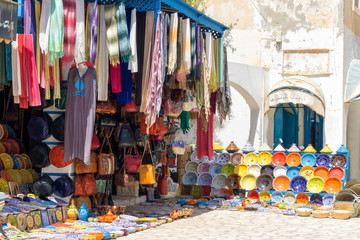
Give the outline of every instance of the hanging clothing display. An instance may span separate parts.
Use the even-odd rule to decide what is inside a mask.
[[[51,3],[50,27],[49,34],[48,55],[48,59],[52,65],[53,64],[54,64],[55,59],[63,57],[63,49],[64,31],[63,10],[63,4],[62,0],[52,0]]]
[[[116,5],[105,5],[104,7],[105,21],[106,26],[107,44],[107,48],[109,52],[109,58],[111,65],[115,66],[120,63],[119,56],[119,48],[118,31],[116,19],[115,13],[116,15],[115,6]]]
[[[131,54],[131,59],[129,63],[129,68],[127,69],[131,70],[132,73],[137,73],[138,71],[138,67],[137,48],[136,40],[137,36],[137,32],[136,9],[134,9],[131,11],[131,15],[130,34],[130,45],[132,53]]]
[[[52,0],[43,0],[42,3],[40,20],[39,41],[39,43],[42,53],[47,54],[48,54],[49,35],[50,31],[50,22],[51,6]]]
[[[20,64],[18,48],[18,44],[17,40],[18,36],[17,35],[16,41],[12,42],[12,49],[11,53],[12,69],[12,93],[14,97],[14,103],[18,104],[20,103],[19,96],[21,95],[21,91]]]
[[[74,59],[76,63],[81,63],[79,62],[85,61],[85,27],[84,23],[85,19],[85,15],[84,11],[85,11],[84,1],[82,0],[76,0],[76,34],[75,32],[76,37],[74,55]]]
[[[185,72],[186,74],[190,74],[191,68],[192,67],[191,62],[191,36],[190,19],[188,18],[183,20],[183,55],[185,67]]]
[[[141,12],[137,13],[137,40],[136,38],[137,46],[138,66],[138,70],[139,70],[135,75],[135,102],[136,106],[140,106],[141,105],[142,97],[142,84],[143,68],[144,54],[145,36],[146,16],[146,12]]]
[[[121,84],[121,69],[120,64],[118,64],[115,66],[114,66],[110,64],[110,74],[111,82],[112,92],[115,93],[120,93],[122,91]]]
[[[66,105],[64,144],[64,160],[69,161],[75,158],[82,160],[85,164],[90,165],[90,158],[91,144],[95,120],[96,98],[96,76],[95,69],[91,67],[87,67],[87,70],[81,76],[77,67],[73,67],[69,70],[68,79]]]
[[[76,4],[76,0],[64,0],[63,2],[64,16],[64,41],[63,54],[62,61],[70,63],[73,62],[74,58],[75,43],[77,38],[76,35],[76,11],[77,7]]]
[[[116,15],[117,25],[118,37],[120,52],[122,62],[129,62],[132,54],[129,37],[128,30],[127,16],[126,15],[125,6],[123,2],[116,4]]]
[[[99,33],[100,38],[99,41],[99,66],[98,70],[99,74],[98,85],[98,101],[107,101],[108,99],[108,90],[109,68],[109,60],[108,54],[106,29],[105,20],[104,9],[104,5],[100,5],[100,12],[99,16],[100,20]]]
[[[98,40],[98,2],[99,1],[95,0],[92,13],[91,29],[91,33],[90,52],[90,60],[93,65],[95,65],[96,57],[97,59],[98,45],[99,47]],[[91,7],[90,9],[90,14],[91,12]]]
[[[168,75],[172,75],[174,72],[175,71],[177,62],[176,63],[177,57],[177,44],[178,38],[177,40],[178,34],[178,24],[179,20],[178,17],[178,13],[175,13],[171,14],[170,26],[169,41],[168,61]]]

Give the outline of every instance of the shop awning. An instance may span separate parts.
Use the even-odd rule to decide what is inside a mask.
[[[346,82],[345,93],[345,102],[351,102],[360,99],[360,60],[358,59],[354,59],[350,64],[348,71]]]
[[[325,113],[325,99],[320,87],[315,81],[309,78],[301,76],[293,76],[285,79],[277,83],[272,87],[267,96],[265,100],[265,114],[271,107],[275,107],[279,104],[287,103],[300,104],[306,105],[318,114],[324,117]]]

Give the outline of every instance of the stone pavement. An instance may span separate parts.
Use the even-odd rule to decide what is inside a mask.
[[[125,237],[124,240],[138,239],[149,240],[165,240],[172,239],[176,240],[187,239],[204,239],[208,240],[213,239],[258,239],[267,240],[274,239],[278,240],[287,239],[317,239],[344,239],[360,239],[360,218],[355,218],[348,220],[337,220],[332,218],[322,219],[318,219],[311,217],[287,216],[275,213],[265,212],[236,211],[228,210],[214,210],[212,211],[194,208],[194,215],[186,219],[182,219],[151,229],[135,233]],[[150,211],[169,211],[171,208],[159,207],[132,206],[127,209],[133,210]]]

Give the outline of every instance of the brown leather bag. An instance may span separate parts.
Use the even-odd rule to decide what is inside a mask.
[[[85,189],[86,195],[95,195],[97,193],[96,182],[93,174],[85,174],[84,177]]]
[[[134,185],[135,183],[134,177],[129,174],[126,173],[124,165],[123,165],[119,171],[115,174],[114,179],[114,184],[118,186],[125,187],[130,187]]]
[[[95,152],[93,151],[91,151],[90,158],[90,165],[86,165],[82,160],[78,159],[76,159],[75,168],[76,175],[77,174],[93,173],[97,173],[98,164],[97,161],[97,156]]]
[[[161,170],[161,174],[158,179],[158,182],[157,189],[159,193],[159,194],[166,195],[168,194],[168,182],[166,174],[166,169],[165,165],[162,165]]]
[[[112,151],[111,144],[109,139],[109,135],[105,135],[104,138],[100,151],[100,153],[98,156],[98,175],[110,175],[114,174],[114,166],[115,162],[114,155]],[[105,142],[106,141],[107,141],[109,146],[109,149],[110,153],[104,153],[102,152]],[[110,135],[112,132],[111,130],[111,132]]]
[[[106,101],[101,101],[97,102],[96,113],[111,114],[115,114],[116,112],[116,103],[114,101],[108,100]]]
[[[77,175],[75,181],[75,196],[85,196],[87,195],[85,189],[84,176],[82,175]]]

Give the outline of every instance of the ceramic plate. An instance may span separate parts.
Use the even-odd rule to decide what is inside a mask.
[[[221,169],[221,174],[225,174],[223,175],[228,176],[234,173],[234,168],[235,168],[233,164],[229,163],[228,163],[224,165],[223,165]]]
[[[250,165],[247,170],[247,173],[255,175],[257,178],[261,173],[261,167],[258,165]]]
[[[275,168],[273,173],[275,178],[276,177],[283,175],[286,175],[287,169],[285,166],[279,166],[275,167]]]
[[[325,182],[325,187],[324,187],[326,192],[334,194],[339,192],[340,191],[342,187],[342,183],[340,179],[336,177],[329,177]]]
[[[247,155],[246,153],[245,160],[245,164],[248,165],[252,165],[257,164],[258,160],[258,155],[255,153],[248,153]]]
[[[195,150],[194,153],[193,151],[190,157],[190,160],[195,162],[199,162],[200,160],[199,158],[198,160],[197,153]]]
[[[281,165],[285,165],[286,161],[286,154],[283,152],[277,152],[272,155],[272,163],[277,166]]]
[[[199,164],[197,168],[197,170],[198,174],[205,173],[205,172],[209,172],[210,166],[210,164],[206,162],[203,162]]]
[[[300,175],[300,168],[296,167],[289,167],[287,170],[286,175],[291,179]]]
[[[316,159],[315,155],[310,153],[308,153],[304,154],[301,158],[301,165],[304,166],[314,166],[316,163]]]
[[[324,180],[322,178],[318,177],[313,177],[309,179],[307,183],[307,189],[312,193],[319,193],[323,191],[324,189]]]
[[[244,163],[244,155],[242,153],[236,152],[238,153],[234,153],[231,155],[230,162],[235,165],[236,165]]]
[[[301,157],[300,154],[296,153],[289,153],[291,154],[287,155],[286,162],[288,166],[299,166],[301,161]]]
[[[247,193],[247,198],[256,199],[254,200],[259,200],[259,194],[256,190],[252,190]]]
[[[271,175],[264,173],[265,174],[261,174],[256,180],[256,185],[258,189],[263,190],[268,190],[272,189],[273,185],[273,177]]]
[[[230,160],[230,154],[228,153],[221,153],[220,155],[219,153],[218,162],[218,163],[222,165],[227,164]]]
[[[344,173],[343,169],[342,169],[339,167],[334,167],[330,169],[328,175],[330,177],[338,177],[339,179],[343,179],[344,177]]]
[[[333,195],[325,195],[323,198],[323,205],[326,206],[331,206],[333,205],[334,197]]]
[[[283,198],[285,203],[290,204],[294,204],[296,201],[296,197],[294,193],[292,192],[287,192],[284,196]]]
[[[240,164],[236,166],[234,170],[234,173],[237,174],[242,177],[246,175],[247,173],[247,168],[248,168],[246,164]]]
[[[212,165],[211,164],[209,171],[212,176],[215,176],[221,173],[221,171],[222,165],[217,163],[216,163]]]
[[[226,186],[230,189],[238,189],[240,188],[240,184],[241,178],[239,175],[235,174],[231,174],[231,175],[227,177],[226,182]]]
[[[319,167],[317,167],[314,172],[314,176],[316,176],[320,177],[324,180],[326,180],[328,177],[329,172],[328,168],[321,166]]]
[[[258,156],[258,163],[262,165],[266,165],[271,164],[271,160],[272,156],[271,153],[267,152],[260,152]]]
[[[190,161],[192,162],[188,162],[185,166],[186,173],[187,172],[192,172],[190,171],[196,172],[199,165],[197,162]]]
[[[213,164],[217,162],[218,158],[218,154],[215,152],[214,151],[212,159],[209,161],[207,161],[211,164]]]
[[[319,166],[328,167],[330,164],[331,160],[329,155],[327,154],[319,154],[316,158],[316,165]]]
[[[213,176],[212,186],[213,188],[220,189],[226,186],[226,182],[227,176],[226,176],[223,174],[219,174],[214,177]]]
[[[298,193],[296,197],[296,203],[301,204],[307,204],[309,201],[309,197],[306,193],[302,192],[300,193]]]
[[[277,203],[280,203],[283,199],[283,194],[281,192],[275,191],[271,194],[271,201],[273,201]]]
[[[206,172],[202,173],[198,176],[198,185],[203,186],[211,186],[212,182],[212,177],[210,173]]]
[[[271,195],[268,191],[264,190],[265,191],[261,191],[259,195],[259,200],[262,201],[270,201],[271,199]]]
[[[274,166],[270,165],[264,165],[261,169],[261,174],[262,174],[266,173],[271,175],[272,176],[273,176]]]
[[[183,184],[186,185],[195,185],[197,182],[197,178],[198,176],[196,172],[186,172],[183,176]]]
[[[255,188],[256,186],[256,177],[254,175],[250,174],[246,174],[243,178],[242,176],[241,183],[241,187],[245,189],[246,190],[251,190]]]
[[[296,192],[301,193],[299,192],[304,192],[306,190],[307,186],[307,182],[306,178],[305,178],[301,176],[298,176],[294,178],[291,181],[290,186],[293,191]]]
[[[287,191],[290,187],[290,178],[284,175],[283,175],[276,177],[274,180],[273,185],[275,190],[278,191]]]
[[[333,155],[331,159],[331,164],[336,167],[345,167],[346,165],[346,160],[347,160],[345,155],[340,153]]]
[[[302,176],[306,178],[308,180],[312,177],[314,176],[314,168],[310,166],[304,166],[306,167],[302,167],[300,171],[300,176]]]
[[[316,193],[314,195],[313,193],[310,197],[310,204],[320,204],[320,206],[323,202],[323,199],[321,195]]]

